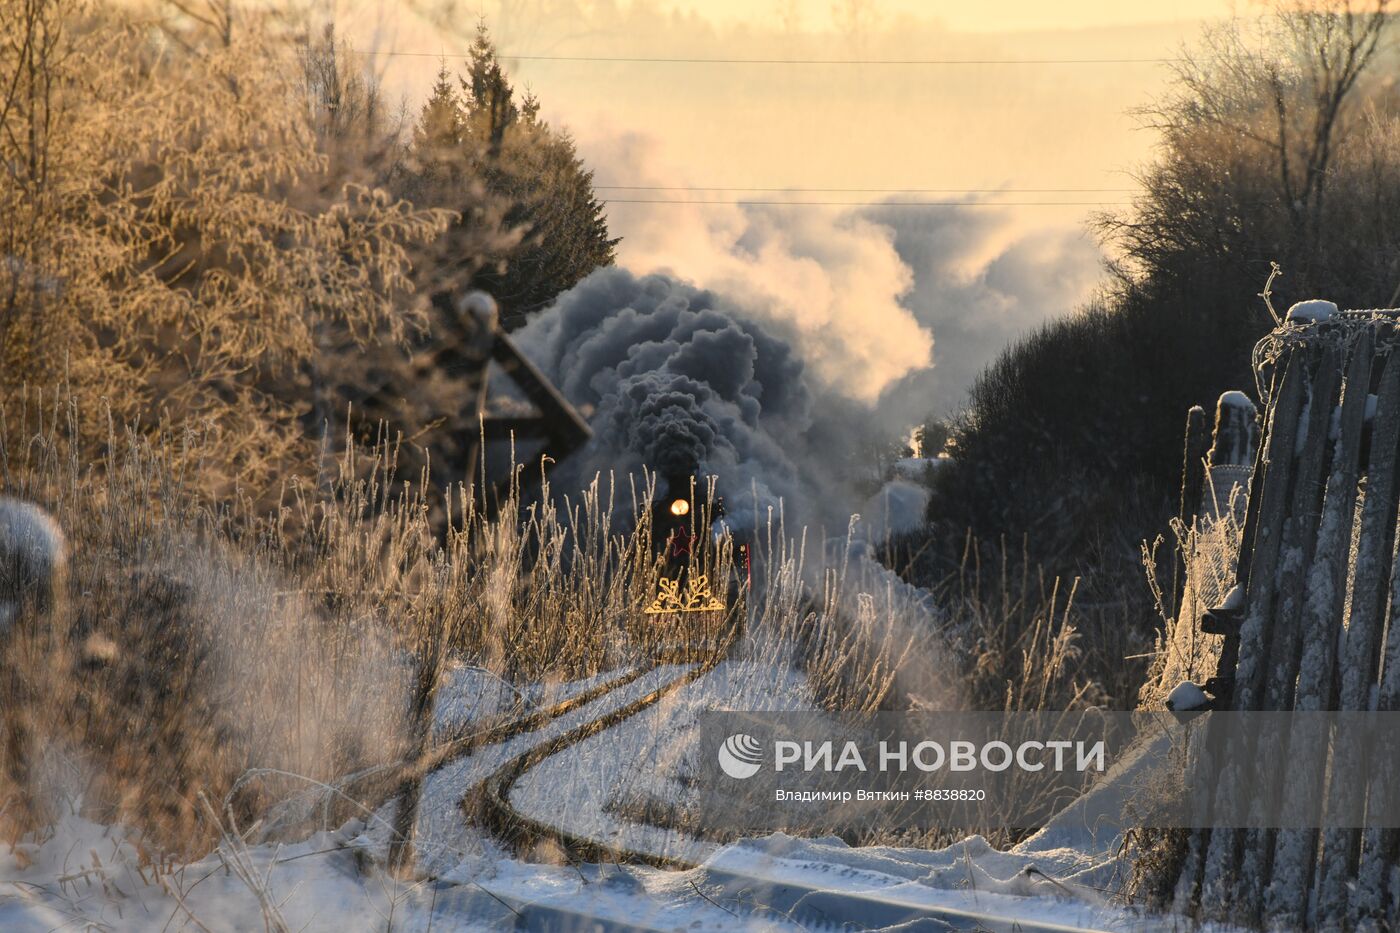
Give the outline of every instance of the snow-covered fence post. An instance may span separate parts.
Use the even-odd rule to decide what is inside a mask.
[[[1353,577],[1351,608],[1340,660],[1340,688],[1336,707],[1341,710],[1361,711],[1369,708],[1371,691],[1376,679],[1397,511],[1396,449],[1400,436],[1400,354],[1390,352],[1384,364],[1372,432],[1364,502]],[[1321,877],[1317,899],[1318,917],[1344,917],[1358,857],[1359,833],[1353,829],[1330,829],[1323,834]],[[1343,744],[1334,749],[1333,774],[1364,775],[1364,762],[1357,760],[1354,746]],[[1326,800],[1329,811],[1337,808],[1340,798],[1349,795],[1341,780],[1332,782]]]
[[[1206,420],[1208,409],[1194,405],[1188,413],[1179,511],[1175,529],[1178,547],[1171,548],[1172,591],[1162,595],[1166,617],[1184,622],[1175,631],[1185,634],[1208,607],[1221,607],[1232,587],[1224,581],[1235,578],[1235,552],[1225,553],[1223,543],[1245,518],[1245,508],[1257,445],[1256,407],[1243,392],[1230,391],[1222,394],[1214,407],[1214,423]],[[1170,648],[1164,682],[1175,683],[1183,679],[1203,682],[1209,675],[1198,662],[1209,663],[1210,642],[1198,642],[1193,635]],[[1216,527],[1227,520],[1232,528]]]
[[[1233,390],[1222,393],[1217,401],[1214,432],[1209,455],[1210,466],[1246,466],[1251,464],[1255,454],[1258,433],[1256,405],[1243,392]]]
[[[1390,875],[1400,854],[1400,831],[1368,828],[1362,835],[1356,881],[1351,900],[1349,919],[1355,928],[1393,929],[1395,917],[1388,915],[1388,909],[1393,909]],[[1400,621],[1400,562],[1390,568],[1389,597],[1389,618],[1382,652],[1380,681],[1375,700],[1376,711],[1389,712],[1400,710]],[[1379,797],[1400,778],[1400,769],[1395,761],[1385,755],[1365,770],[1369,777],[1368,810],[1379,804]],[[1380,433],[1379,419],[1380,401],[1378,397],[1376,434]],[[1392,360],[1399,369],[1400,363],[1392,354]],[[1377,442],[1384,443],[1383,439],[1373,440],[1373,451]]]
[[[1235,567],[1235,584],[1221,607],[1213,608],[1202,615],[1200,626],[1203,632],[1223,637],[1215,673],[1207,682],[1207,688],[1216,697],[1215,708],[1231,708],[1234,676],[1239,656],[1239,617],[1245,606],[1244,594],[1249,582],[1251,556],[1257,533],[1265,476],[1265,448],[1255,443],[1249,457],[1255,463],[1248,477],[1249,486],[1238,558]],[[1188,837],[1187,848],[1173,896],[1176,913],[1195,913],[1201,906],[1205,860],[1213,835],[1209,828],[1200,828]],[[1269,390],[1263,399],[1266,403],[1265,418],[1269,419],[1275,413],[1285,372],[1275,367],[1271,375]],[[1208,735],[1198,753],[1206,760],[1220,760],[1224,750]],[[1219,451],[1221,460],[1238,451],[1227,430],[1218,434],[1222,442],[1212,452]],[[1211,794],[1208,790],[1196,806],[1200,815],[1207,816],[1211,809]],[[1217,403],[1217,426],[1221,423],[1221,406]],[[1238,426],[1238,419],[1226,418],[1225,423]],[[1202,769],[1210,767],[1202,761]]]
[[[1264,653],[1267,658],[1258,709],[1287,710],[1294,701],[1302,633],[1302,610],[1306,582],[1311,569],[1332,446],[1327,441],[1341,384],[1342,355],[1336,344],[1324,344],[1308,354],[1315,369],[1295,448],[1301,451],[1293,484],[1293,497],[1283,539],[1283,554],[1275,575],[1276,607],[1265,635]],[[1258,922],[1272,860],[1274,833],[1268,829],[1250,829],[1244,835],[1234,916],[1248,923]],[[1274,800],[1281,773],[1278,768],[1266,768],[1257,773],[1251,786],[1259,789],[1252,799],[1253,824],[1266,827],[1280,814],[1261,812],[1265,801]],[[1278,725],[1272,719],[1256,740],[1262,748],[1287,749],[1288,731],[1276,734],[1270,730]]]
[[[1233,390],[1222,393],[1217,402],[1212,442],[1206,458],[1205,483],[1210,496],[1209,513],[1213,518],[1220,518],[1237,506],[1236,491],[1248,484],[1257,452],[1258,432],[1258,414],[1255,405],[1243,392]]]

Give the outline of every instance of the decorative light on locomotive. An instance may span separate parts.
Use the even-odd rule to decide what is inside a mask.
[[[677,498],[670,505],[670,510],[671,514],[678,517],[682,517],[688,514],[690,510],[690,506],[688,500],[681,498]]]

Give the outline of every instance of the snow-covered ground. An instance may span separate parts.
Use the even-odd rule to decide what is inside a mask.
[[[0,856],[0,929],[24,933],[65,929],[126,931],[227,930],[360,931],[492,930],[547,927],[558,919],[549,908],[560,908],[609,922],[661,929],[713,930],[734,929],[734,916],[693,890],[688,894],[658,872],[608,866],[579,869],[527,864],[497,854],[481,864],[472,881],[399,881],[365,858],[366,838],[358,821],[293,845],[227,849],[195,863],[164,871],[143,863],[139,850],[117,830],[70,817],[48,843]]]
[[[527,711],[541,708],[572,698],[621,675],[623,671],[604,672],[589,678],[571,681],[557,681],[516,687],[492,672],[478,666],[454,662],[445,673],[435,708],[435,733],[441,741],[470,730],[469,726],[493,715],[521,708]]]
[[[483,781],[510,759],[622,706],[680,675],[685,670],[682,666],[664,665],[647,672],[632,682],[550,721],[537,730],[516,735],[503,742],[482,747],[434,772],[424,784],[415,838],[422,868],[429,873],[466,877],[475,869],[489,865],[499,852],[474,828],[466,825],[459,805],[465,793]],[[376,845],[387,845],[388,811],[371,823],[369,835]],[[591,686],[591,681],[581,688],[569,691],[572,696]]]
[[[512,758],[632,701],[685,673],[687,665],[665,665],[544,725],[451,762],[426,781],[418,828],[420,858],[429,880],[398,880],[383,868],[390,808],[289,845],[226,843],[219,851],[191,865],[155,866],[126,832],[69,816],[47,841],[0,851],[0,930],[287,930],[610,929],[683,930],[864,928],[932,929],[973,926],[1012,929],[1151,929],[1164,925],[1116,906],[1111,894],[1121,880],[1117,832],[1101,828],[1120,803],[1111,789],[1094,794],[1011,852],[996,851],[978,836],[938,851],[876,847],[854,849],[835,839],[802,840],[779,835],[720,846],[629,823],[624,814],[629,799],[675,799],[685,783],[691,735],[701,710],[716,707],[799,709],[811,703],[801,676],[788,668],[738,660],[726,662],[642,712],[529,770],[514,787],[510,803],[520,811],[590,837],[680,856],[699,865],[685,872],[631,866],[542,864],[518,858],[463,818],[462,795]],[[576,695],[599,681],[563,684],[522,697],[484,672],[461,668],[450,679],[439,713],[439,730],[458,734],[479,719]]]
[[[139,851],[117,831],[71,817],[47,844],[0,857],[0,929],[17,931],[66,929],[222,931],[265,928],[316,931],[543,928],[580,914],[606,925],[660,930],[803,929],[858,921],[865,930],[892,927],[908,915],[995,916],[1028,930],[1039,924],[1088,929],[1150,929],[1158,925],[1113,906],[1105,889],[1114,871],[1105,861],[1033,840],[1009,853],[998,852],[976,837],[940,851],[882,848],[850,849],[837,840],[801,840],[777,836],[720,847],[700,868],[680,873],[629,866],[556,866],[527,863],[507,856],[484,839],[472,864],[433,881],[400,882],[378,867],[375,846],[357,822],[293,845],[226,850],[169,872],[143,864]]]
[[[652,707],[544,761],[521,777],[512,790],[511,803],[520,812],[583,836],[635,851],[700,862],[714,852],[715,845],[619,818],[618,811],[650,799],[673,803],[683,798],[687,775],[693,772],[700,713],[717,708],[780,710],[811,709],[810,693],[802,676],[789,668],[778,669],[750,661],[725,661],[700,679],[681,688]]]

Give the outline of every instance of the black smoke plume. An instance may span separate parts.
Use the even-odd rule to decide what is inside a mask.
[[[804,467],[814,396],[804,377],[804,365],[793,349],[718,295],[665,275],[638,277],[618,267],[598,271],[564,295],[518,335],[522,347],[574,404],[593,411],[594,440],[555,472],[556,486],[584,485],[598,473],[622,476],[645,467],[663,476],[719,476],[733,528],[749,526],[782,500],[791,508],[809,500],[819,472]]]

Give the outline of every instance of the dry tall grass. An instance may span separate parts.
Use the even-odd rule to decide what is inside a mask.
[[[82,440],[96,429],[77,405],[31,402],[4,414],[6,436],[28,438],[20,447],[0,445],[0,494],[38,503],[53,513],[71,540],[70,576],[65,606],[55,614],[44,644],[26,652],[34,688],[23,700],[36,745],[29,751],[59,778],[42,782],[59,793],[50,806],[81,804],[93,816],[143,827],[153,844],[189,852],[215,838],[197,806],[198,793],[227,804],[236,823],[249,826],[280,796],[369,769],[388,774],[414,750],[414,704],[427,702],[449,660],[466,660],[512,682],[549,683],[654,662],[694,635],[645,614],[663,569],[650,540],[650,483],[599,481],[580,495],[521,504],[517,490],[489,512],[463,487],[454,488],[446,537],[435,534],[426,482],[395,483],[393,449],[345,454],[332,488],[289,480],[275,514],[261,514],[253,497],[211,501],[199,480],[199,434],[159,435],[118,428],[108,412],[106,453],[98,463],[84,462]],[[898,678],[914,669],[955,697],[957,676],[932,630],[910,638],[929,618],[868,561],[814,559],[774,521],[756,551],[745,656],[786,670],[801,667],[818,703],[832,709],[873,709],[896,702]],[[739,598],[731,534],[719,534],[703,569],[730,600]],[[371,807],[393,788],[360,783],[358,803]],[[712,627],[699,634],[711,648],[721,640]]]
[[[1150,584],[1157,595],[1164,626],[1157,642],[1152,663],[1139,695],[1139,709],[1162,710],[1169,692],[1182,681],[1201,683],[1214,676],[1224,639],[1200,632],[1200,619],[1205,610],[1221,605],[1234,586],[1247,493],[1244,485],[1227,490],[1210,489],[1207,501],[1228,501],[1226,509],[1205,509],[1187,525],[1178,520],[1173,523],[1171,543],[1186,574],[1181,596],[1174,612],[1169,608],[1165,582],[1159,582],[1151,571],[1155,562],[1148,560]],[[1152,827],[1152,804],[1158,801],[1176,800],[1191,791],[1182,784],[1182,775],[1168,769],[1142,799],[1143,811],[1132,815],[1140,822],[1125,835],[1124,850],[1132,866],[1123,891],[1130,900],[1155,909],[1170,909],[1192,830]]]

